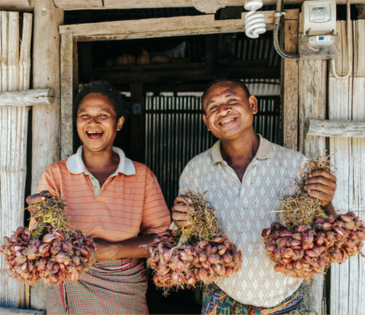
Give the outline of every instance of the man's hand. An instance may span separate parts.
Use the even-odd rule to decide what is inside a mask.
[[[190,225],[192,223],[188,222],[188,217],[187,213],[193,210],[191,206],[189,206],[192,202],[192,200],[186,196],[177,196],[175,200],[172,209],[172,218],[175,224],[179,227],[185,227]]]
[[[47,198],[51,198],[52,196],[50,192],[45,190],[43,191],[39,192],[41,193],[31,195],[26,198],[26,202],[28,203],[28,210],[32,216],[36,214],[35,206],[34,208],[33,205],[43,202]]]
[[[307,179],[305,188],[308,192],[309,195],[320,200],[324,208],[333,208],[331,204],[337,186],[336,183],[336,177],[327,171],[323,170],[316,170],[311,173],[309,178]]]

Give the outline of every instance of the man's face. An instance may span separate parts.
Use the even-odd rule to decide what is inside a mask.
[[[203,111],[204,109],[203,119],[206,124],[208,129],[218,138],[224,140],[234,140],[240,138],[244,133],[246,131],[253,128],[253,115],[257,113],[257,99],[252,95],[248,98],[245,91],[239,85],[229,81],[222,81],[210,87],[203,100]]]

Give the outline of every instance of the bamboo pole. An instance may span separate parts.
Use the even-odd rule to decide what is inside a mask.
[[[60,82],[59,58],[60,40],[58,29],[59,25],[63,23],[63,11],[59,9],[55,8],[53,1],[47,0],[34,0],[34,31],[33,54],[33,88],[51,88],[55,91],[52,105],[41,105],[33,108],[32,135],[32,172],[31,193],[36,192],[39,181],[43,172],[46,167],[54,162],[59,160],[60,156]],[[37,309],[44,309],[46,304],[46,287],[42,284],[38,284],[30,290],[32,295],[31,302],[31,307]]]
[[[24,201],[26,170],[26,148],[28,117],[28,107],[0,107],[0,212],[1,218],[0,235],[10,235],[19,226],[24,226],[24,213],[20,211],[24,206]],[[29,71],[25,71],[30,68],[30,54],[32,23],[32,14],[24,14],[23,19],[23,23],[22,38],[19,37],[19,12],[0,12],[0,17],[1,37],[0,44],[1,70],[0,91],[2,95],[10,93],[19,93],[5,91],[17,91],[20,89],[29,88]],[[4,276],[0,278],[0,300],[1,305],[11,307],[27,307],[27,301],[26,290],[24,284],[14,279],[8,279],[5,267],[1,259],[0,268]]]

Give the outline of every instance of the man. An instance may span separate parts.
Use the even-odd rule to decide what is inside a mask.
[[[306,158],[300,153],[274,144],[254,133],[253,118],[258,111],[257,100],[240,81],[221,79],[213,82],[208,86],[202,97],[203,119],[207,127],[219,140],[213,147],[192,159],[185,168],[180,178],[180,194],[186,189],[192,189],[200,193],[206,192],[205,197],[216,210],[224,231],[242,252],[243,263],[239,272],[233,276],[226,278],[206,287],[203,294],[203,314],[276,314],[297,314],[303,307],[300,280],[275,271],[273,265],[267,257],[261,237],[261,231],[279,218],[279,214],[275,212],[280,206],[280,192],[299,177],[299,172],[306,163]],[[336,187],[336,178],[328,172],[319,170],[312,173],[305,188],[311,196],[320,199],[327,214],[336,214],[331,203]],[[185,203],[190,201],[184,196],[176,198],[173,210],[172,218],[179,227],[189,224],[186,213],[191,209]]]

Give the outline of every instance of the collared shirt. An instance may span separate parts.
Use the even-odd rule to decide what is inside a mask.
[[[171,221],[169,211],[167,207],[159,185],[154,175],[147,166],[130,160],[126,158],[123,151],[117,148],[112,149],[119,155],[120,161],[117,169],[104,183],[101,188],[96,178],[86,169],[81,157],[83,151],[81,146],[76,154],[64,160],[52,164],[44,171],[37,191],[48,190],[53,195],[61,197],[65,200],[65,212],[74,228],[82,231],[88,236],[114,242],[136,237],[140,233],[144,234],[161,232],[168,228]]]
[[[95,198],[96,200],[101,188],[99,182],[86,168],[83,162],[82,158],[83,146],[80,146],[75,154],[71,156],[67,159],[66,165],[71,174],[78,174],[83,173],[88,175],[93,185]],[[135,175],[135,168],[132,161],[130,159],[126,158],[124,152],[119,148],[113,146],[113,152],[118,154],[120,161],[118,167],[114,173],[108,177],[113,177],[118,175],[118,173],[122,173],[125,175]]]
[[[219,141],[210,149],[193,158],[185,168],[180,178],[180,193],[184,193],[185,189],[192,189],[201,194],[205,193],[204,198],[214,207],[223,230],[242,252],[243,264],[237,274],[215,282],[223,291],[240,303],[260,307],[271,307],[277,305],[296,291],[302,281],[274,271],[274,265],[266,255],[261,233],[264,228],[270,227],[271,223],[280,219],[279,214],[273,211],[278,210],[280,206],[280,197],[286,188],[292,184],[294,180],[299,178],[300,172],[307,160],[301,153],[273,144],[259,135],[260,141],[258,151],[246,170],[241,182],[235,172],[222,157]],[[289,193],[293,189],[289,189],[284,192]]]

